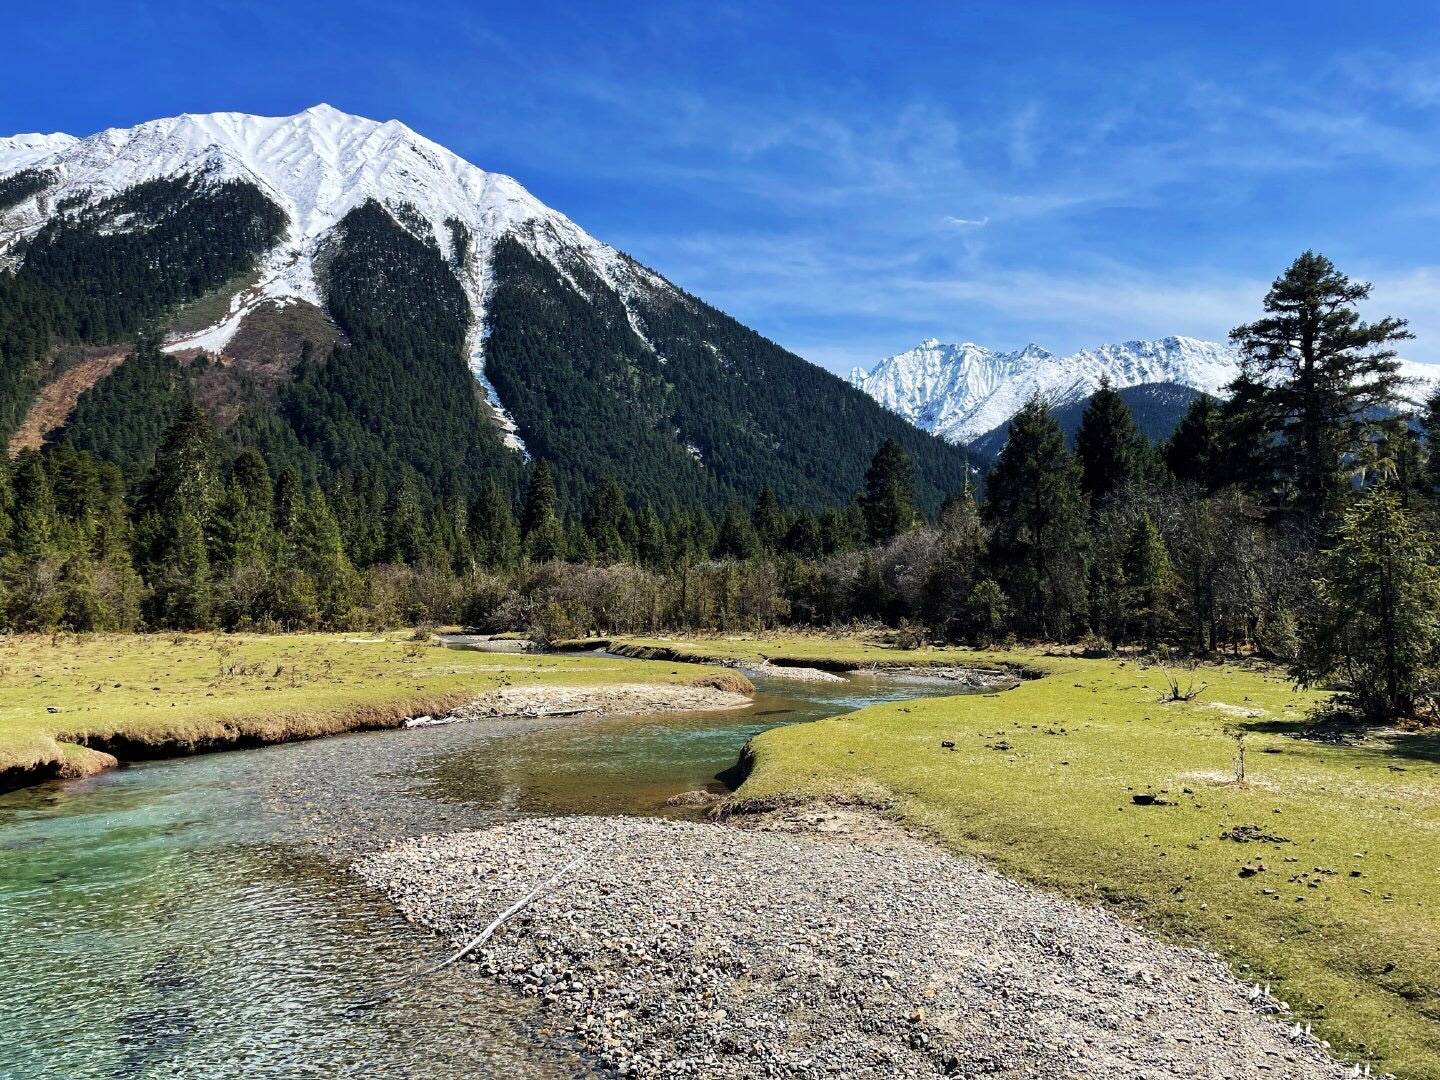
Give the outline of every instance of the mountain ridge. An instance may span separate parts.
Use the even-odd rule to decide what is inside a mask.
[[[1038,393],[1055,407],[1087,398],[1105,378],[1116,389],[1146,384],[1174,384],[1217,395],[1238,369],[1239,355],[1229,346],[1178,336],[1166,338],[1102,345],[1061,356],[1033,343],[1011,352],[999,352],[971,342],[948,344],[929,337],[912,349],[883,359],[868,372],[855,368],[849,380],[889,409],[951,442],[968,443],[1004,425],[1032,394]]]
[[[1038,394],[1057,410],[1082,402],[1098,389],[1102,378],[1117,390],[1134,387],[1168,385],[1220,397],[1239,372],[1241,354],[1229,344],[1176,335],[1163,338],[1103,344],[1060,356],[1033,342],[1013,352],[998,351],[971,342],[945,343],[931,336],[911,349],[882,359],[872,369],[853,368],[848,381],[886,407],[924,429],[957,444],[976,445],[999,432],[1030,395]],[[1426,384],[1440,383],[1440,367],[1401,360],[1402,374]]]
[[[85,206],[144,182],[181,175],[251,182],[284,211],[290,224],[285,240],[265,257],[255,284],[216,325],[166,341],[167,349],[223,350],[247,315],[264,302],[323,304],[315,270],[322,241],[346,215],[372,198],[396,212],[398,222],[417,236],[449,250],[475,316],[468,344],[469,363],[507,432],[512,427],[485,376],[483,327],[487,298],[493,286],[487,270],[495,242],[520,229],[558,265],[565,250],[581,253],[624,298],[643,285],[659,285],[658,278],[539,201],[510,176],[483,170],[396,120],[376,121],[348,114],[322,103],[289,117],[262,117],[239,112],[187,113],[125,128],[109,128],[88,137],[25,135],[5,140],[18,148],[0,152],[0,173],[34,169],[58,173],[42,197],[53,203],[78,200]],[[0,258],[50,217],[38,192],[0,218]],[[469,235],[464,242],[450,222],[458,222]]]
[[[294,463],[304,471],[368,468],[366,453],[433,469],[447,451],[438,443],[419,455],[395,451],[398,431],[423,441],[426,402],[402,384],[415,373],[457,409],[456,387],[444,372],[458,330],[473,392],[495,419],[491,428],[513,450],[556,459],[564,497],[613,474],[637,497],[720,503],[769,487],[796,504],[834,503],[852,497],[876,444],[898,437],[916,457],[923,501],[932,507],[963,483],[964,454],[902,422],[842,381],[744,327],[541,203],[513,178],[475,166],[397,121],[373,121],[320,105],[286,118],[235,113],[185,114],[87,136],[18,136],[1,142],[0,255],[15,288],[49,290],[58,311],[86,311],[125,292],[92,273],[124,274],[136,260],[165,270],[149,307],[172,313],[191,303],[192,317],[168,319],[163,346],[186,366],[204,361],[209,397],[218,385],[247,385],[230,354],[262,335],[239,333],[262,313],[279,324],[297,304],[335,316],[334,268],[345,267],[346,318],[307,361],[294,328],[282,326],[286,356],[253,359],[268,389],[248,405],[277,416],[249,415],[236,429],[265,435],[277,464]],[[54,371],[53,352],[22,325],[37,376],[12,379],[6,424]],[[70,320],[68,332],[87,344],[113,343],[135,320],[104,307],[107,320]],[[243,244],[219,235],[224,260],[199,250],[216,226],[246,213],[257,224]],[[424,312],[386,304],[385,282],[416,297],[431,296]],[[375,295],[392,314],[391,325],[364,318],[354,300]],[[51,248],[70,260],[45,281],[28,281]],[[462,300],[414,291],[422,281],[442,288],[447,276],[457,282]],[[146,239],[164,221],[172,222],[165,252],[150,251]],[[4,350],[5,276],[0,273],[0,353]],[[331,367],[358,362],[367,367],[350,377]],[[849,429],[842,438],[825,417],[844,417]],[[205,273],[173,265],[180,251]],[[451,444],[454,456],[471,460],[468,448]],[[467,482],[447,467],[448,484]]]

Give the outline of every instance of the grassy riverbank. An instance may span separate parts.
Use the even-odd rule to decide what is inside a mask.
[[[20,636],[0,639],[0,786],[96,772],[121,759],[279,741],[399,724],[411,716],[444,711],[488,693],[520,686],[581,688],[623,683],[689,684],[734,678],[734,674],[668,662],[649,663],[596,657],[488,653],[447,649],[399,635],[142,635]]]
[[[1037,673],[1044,671],[1049,660],[1024,650],[977,650],[942,647],[901,648],[873,637],[854,634],[787,633],[766,635],[731,635],[709,634],[652,638],[630,637],[614,639],[612,650],[637,657],[655,656],[696,663],[759,664],[766,662],[830,669],[874,670],[968,665],[997,668],[1011,667]]]
[[[959,851],[976,854],[1006,872],[1079,898],[1108,901],[1168,937],[1220,949],[1250,979],[1269,983],[1340,1049],[1406,1077],[1440,1078],[1440,746],[1440,735],[1391,733],[1340,744],[1295,738],[1320,695],[1298,693],[1273,674],[1232,667],[1205,668],[1198,678],[1210,685],[1192,702],[1161,703],[1168,684],[1161,670],[1130,663],[1035,656],[1005,658],[1049,673],[1008,692],[875,706],[844,717],[766,732],[752,743],[754,770],[736,799],[741,810],[822,798],[883,804]],[[1244,732],[1246,779],[1236,783],[1237,733]],[[997,655],[979,652],[971,661],[992,664]],[[1135,796],[1156,795],[1157,805],[1138,805]],[[838,652],[857,656],[855,642],[844,642]],[[780,647],[817,648],[801,640]]]

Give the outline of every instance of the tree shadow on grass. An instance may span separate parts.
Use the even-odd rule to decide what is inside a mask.
[[[1377,726],[1330,714],[1313,714],[1298,721],[1257,720],[1235,726],[1248,732],[1277,735],[1302,741],[1314,747],[1334,747],[1350,754],[1373,758],[1378,763],[1391,759],[1400,758],[1440,765],[1440,728],[1430,728],[1411,731]]]

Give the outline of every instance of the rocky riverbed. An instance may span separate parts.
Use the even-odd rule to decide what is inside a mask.
[[[932,1078],[937,1076],[1070,1078],[1337,1078],[1348,1074],[1316,1042],[1283,1021],[1281,1004],[1233,979],[1217,958],[1157,942],[1105,912],[1039,892],[935,848],[868,814],[825,810],[758,817],[742,826],[612,817],[534,818],[473,832],[411,840],[357,863],[359,874],[388,893],[408,917],[457,942],[469,939],[511,903],[583,851],[587,859],[501,930],[473,959],[478,969],[532,998],[544,1015],[537,1026],[573,1038],[604,1068],[628,1077]]]
[[[511,717],[538,718],[604,713],[611,715],[650,713],[710,711],[741,708],[750,704],[753,687],[744,679],[725,672],[690,683],[620,683],[589,685],[513,685],[499,688],[460,706],[442,716],[421,716],[408,721],[406,727],[425,727],[453,723]]]

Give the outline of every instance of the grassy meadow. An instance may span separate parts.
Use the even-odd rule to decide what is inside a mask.
[[[1403,1076],[1440,1080],[1440,733],[1373,733],[1339,742],[1297,737],[1322,694],[1297,692],[1276,674],[1234,666],[1201,668],[1195,677],[1208,686],[1192,701],[1162,701],[1170,688],[1163,670],[1129,661],[1058,658],[1037,654],[1004,657],[1047,674],[1010,691],[879,705],[823,722],[773,730],[753,740],[754,770],[737,795],[737,810],[812,800],[860,801],[883,806],[958,851],[975,855],[1008,874],[1086,900],[1105,901],[1173,940],[1216,948],[1248,979],[1268,983],[1342,1052]],[[771,653],[792,643],[750,642],[745,647]],[[1245,779],[1237,782],[1237,755],[1243,733]],[[1000,654],[969,653],[976,663],[993,663]]]
[[[84,775],[114,763],[112,758],[82,744],[122,745],[135,753],[178,753],[236,743],[277,741],[397,724],[416,714],[443,711],[491,690],[518,684],[581,686],[617,682],[689,683],[706,676],[705,670],[676,664],[564,655],[489,653],[444,648],[399,634],[220,635],[32,635],[0,638],[0,780]]]

